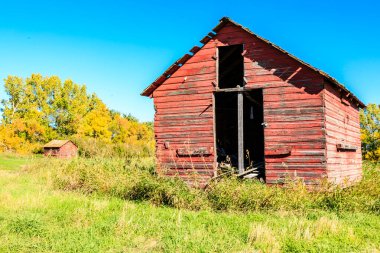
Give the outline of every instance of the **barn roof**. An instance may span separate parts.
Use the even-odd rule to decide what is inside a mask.
[[[226,24],[230,23],[240,28],[271,46],[275,48],[285,54],[312,70],[323,76],[327,80],[340,89],[344,91],[363,108],[365,107],[365,104],[347,89],[344,85],[340,83],[334,78],[322,71],[303,61],[274,44],[267,40],[257,35],[251,31],[247,28],[235,22],[227,17],[223,17],[218,25],[212,29],[213,30],[200,41],[203,45],[202,47],[216,35]],[[143,96],[150,96],[153,92],[158,87],[185,63],[197,52],[202,48],[195,46],[190,50],[191,54],[186,54],[169,67],[167,70],[152,83],[140,94]]]
[[[67,143],[72,141],[69,140],[53,140],[49,142],[42,147],[47,148],[59,148],[66,144]]]

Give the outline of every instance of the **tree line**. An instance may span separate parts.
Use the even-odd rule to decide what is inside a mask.
[[[16,76],[8,76],[4,81],[4,85],[6,96],[1,100],[2,118],[0,125],[0,151],[14,151],[22,153],[40,152],[43,144],[53,139],[71,139],[88,149],[93,148],[94,142],[99,147],[109,147],[113,144],[119,144],[118,149],[127,148],[137,150],[141,153],[150,154],[154,146],[152,123],[141,123],[131,115],[125,115],[109,109],[96,94],[89,94],[85,85],[79,85],[70,80],[63,81],[57,76],[45,77],[39,74],[33,74],[29,77],[24,79]]]

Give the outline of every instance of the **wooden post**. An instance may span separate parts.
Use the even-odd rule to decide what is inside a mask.
[[[217,175],[218,164],[217,161],[218,156],[217,147],[216,129],[216,93],[213,93],[212,97],[212,101],[213,119],[213,127],[214,145],[214,158],[213,169],[214,177],[218,176]]]
[[[242,92],[238,92],[237,94],[238,98],[238,166],[239,174],[244,172],[244,127],[243,122],[244,124],[243,113],[243,94]]]

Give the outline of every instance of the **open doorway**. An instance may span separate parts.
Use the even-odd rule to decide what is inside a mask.
[[[262,89],[255,90],[247,91],[243,93],[244,109],[243,113],[244,137],[244,153],[245,157],[244,162],[244,167],[246,168],[250,166],[258,166],[258,177],[265,179],[264,158],[264,131],[263,104],[263,98]]]
[[[257,167],[257,178],[261,178],[265,180],[264,155],[263,98],[262,89],[234,92],[219,92],[215,93],[215,119],[216,135],[217,159],[218,164],[225,163],[230,163],[234,168],[239,168],[239,155],[240,157],[241,165],[245,170],[248,168]],[[240,128],[243,134],[239,134],[239,115],[238,96],[242,94],[243,104],[241,110],[243,111],[241,121],[243,128]],[[239,153],[239,138],[242,138],[241,143],[242,150]]]
[[[238,127],[237,123],[238,119],[238,114],[237,93],[229,93],[215,93],[215,116],[216,136],[217,158],[217,162],[220,163],[224,162],[229,163],[234,167],[238,167]]]

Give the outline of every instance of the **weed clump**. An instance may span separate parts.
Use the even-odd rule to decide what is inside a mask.
[[[205,190],[190,188],[179,178],[168,178],[155,174],[153,158],[134,157],[125,159],[115,158],[79,158],[71,160],[45,159],[39,159],[31,165],[31,169],[38,168],[45,173],[54,187],[58,189],[77,191],[89,194],[93,193],[102,194],[135,201],[147,201],[155,205],[162,205],[171,207],[195,210],[208,209],[219,211],[244,212],[257,211],[300,210],[298,211],[317,210],[340,212],[345,211],[356,211],[380,214],[380,174],[379,167],[367,163],[364,167],[364,177],[362,181],[351,187],[345,188],[327,186],[311,193],[301,181],[289,182],[286,187],[268,186],[256,181],[243,181],[234,177],[226,177],[209,184]]]
[[[49,172],[50,181],[55,188],[64,190],[77,191],[88,194],[94,193],[112,196],[128,200],[141,201],[148,201],[156,205],[163,205],[178,208],[187,208],[197,210],[206,208],[203,199],[199,199],[199,190],[190,188],[181,180],[176,178],[172,179],[158,176],[154,172],[154,160],[151,158],[139,158],[117,159],[96,158],[90,159],[78,158],[71,160],[65,161],[57,159],[45,159],[34,164],[32,166]]]
[[[41,222],[38,220],[33,218],[17,217],[11,221],[8,225],[8,229],[13,233],[14,233],[26,236],[30,236],[30,237],[34,236],[38,236],[42,235],[44,231]]]

